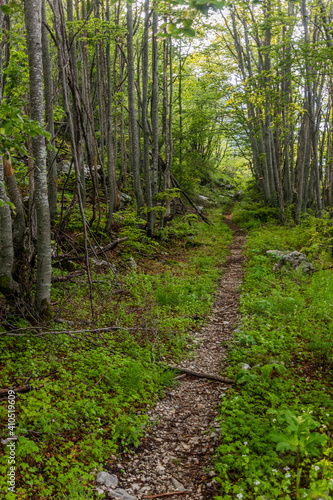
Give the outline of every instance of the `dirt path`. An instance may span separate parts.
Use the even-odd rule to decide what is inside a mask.
[[[157,424],[152,427],[133,459],[117,465],[111,472],[116,473],[119,480],[119,487],[129,492],[129,498],[143,499],[175,491],[185,490],[189,493],[161,496],[162,499],[211,500],[218,492],[213,476],[212,459],[219,440],[217,425],[218,407],[228,386],[217,382],[189,377],[185,377],[180,382],[179,386],[175,388],[149,412],[151,422]],[[244,258],[241,251],[245,240],[244,233],[232,225],[230,215],[227,215],[225,221],[234,232],[234,239],[229,248],[231,254],[227,257],[224,274],[217,293],[213,311],[208,324],[200,331],[194,332],[194,339],[198,344],[194,359],[184,361],[182,366],[197,371],[219,374],[228,350],[220,344],[230,341],[237,319],[238,297],[238,287],[243,275],[242,265]],[[110,494],[109,498],[116,498]]]

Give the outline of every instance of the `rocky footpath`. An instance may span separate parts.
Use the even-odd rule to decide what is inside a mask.
[[[186,375],[179,375],[179,385],[171,390],[149,413],[151,425],[135,454],[126,456],[122,461],[114,461],[107,472],[102,472],[97,476],[96,489],[99,493],[105,493],[105,498],[131,500],[152,499],[157,498],[195,500],[212,500],[219,492],[218,486],[215,480],[212,462],[220,437],[220,431],[218,419],[218,408],[225,393],[228,389],[228,385],[210,380],[196,378]],[[230,247],[230,254],[226,261],[224,274],[220,283],[212,315],[202,330],[194,332],[193,337],[197,346],[193,357],[183,361],[182,367],[198,372],[223,374],[223,366],[232,338],[232,332],[238,320],[238,290],[243,274],[242,266],[244,258],[241,251],[245,240],[243,232],[232,226],[230,216],[226,216],[226,223],[234,230],[234,239]]]

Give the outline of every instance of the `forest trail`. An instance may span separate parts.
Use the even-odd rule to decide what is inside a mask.
[[[219,492],[214,479],[212,459],[219,441],[218,426],[218,406],[228,386],[217,382],[187,376],[183,376],[179,385],[171,390],[149,413],[152,426],[139,448],[136,455],[115,465],[110,472],[116,474],[119,480],[119,486],[138,499],[151,498],[159,498],[193,500],[212,500]],[[220,374],[227,352],[227,347],[222,346],[225,342],[229,342],[238,319],[239,285],[243,275],[242,265],[244,260],[242,250],[245,240],[244,232],[232,224],[231,217],[228,213],[225,217],[225,222],[232,229],[234,238],[229,247],[230,253],[227,257],[212,313],[205,327],[193,333],[194,341],[198,346],[194,352],[194,358],[183,361],[182,367],[200,372]],[[178,495],[169,495],[177,490]],[[188,492],[179,494],[182,489]]]

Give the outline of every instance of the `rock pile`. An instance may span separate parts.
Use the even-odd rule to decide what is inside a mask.
[[[274,256],[279,257],[278,262],[274,266],[273,270],[276,271],[282,270],[283,266],[288,266],[294,270],[300,271],[304,274],[311,274],[314,270],[312,265],[307,259],[305,255],[299,252],[295,251],[288,251],[270,250],[265,253]]]

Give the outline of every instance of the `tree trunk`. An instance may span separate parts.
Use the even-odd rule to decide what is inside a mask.
[[[150,236],[154,233],[154,219],[152,198],[152,194],[150,174],[150,160],[149,156],[150,140],[148,122],[148,69],[149,61],[148,63],[149,53],[148,41],[149,21],[149,0],[145,0],[144,6],[145,18],[144,26],[143,45],[142,81],[142,116],[143,138],[143,164],[145,184],[145,191],[146,203],[148,210],[147,218],[148,220],[147,235]]]
[[[24,236],[26,227],[24,209],[20,193],[16,181],[10,155],[8,153],[3,158],[3,163],[5,178],[9,199],[14,204],[16,212],[13,222],[13,239],[15,259],[21,261],[24,248]],[[21,262],[16,263],[20,266]]]
[[[54,218],[57,212],[57,172],[56,155],[54,138],[55,134],[54,129],[53,106],[53,89],[52,68],[49,49],[49,45],[46,24],[47,24],[46,13],[45,0],[42,0],[42,46],[43,66],[44,86],[44,90],[47,130],[51,134],[50,146],[53,146],[47,150],[48,180],[48,195],[51,221]]]
[[[128,96],[129,120],[131,147],[130,152],[133,160],[131,161],[132,167],[134,190],[136,199],[138,216],[142,216],[142,210],[144,206],[144,201],[140,181],[140,156],[138,138],[138,131],[135,96],[135,72],[134,65],[133,42],[133,25],[132,4],[127,1],[127,51],[128,73],[128,84],[127,82]]]
[[[158,22],[158,15],[155,9],[155,5],[154,5],[152,29],[152,87],[151,110],[152,138],[152,194],[154,207],[156,204],[156,197],[158,190],[158,172],[159,146],[158,142],[159,134],[159,127],[158,104],[159,100],[158,85],[158,44],[157,40]]]
[[[18,283],[14,281],[12,275],[14,263],[14,253],[12,229],[12,223],[10,206],[8,205],[9,199],[8,199],[4,185],[4,171],[2,159],[0,156],[0,292],[5,295],[6,299],[10,301],[13,300],[19,289]]]
[[[50,217],[47,188],[46,154],[45,139],[42,135],[38,135],[32,139],[33,150],[35,161],[34,176],[37,225],[37,260],[36,293],[35,300],[38,313],[44,317],[49,317],[51,312],[50,307],[51,265],[51,248]],[[25,0],[25,17],[27,46],[29,66],[30,100],[31,118],[37,121],[42,127],[44,124],[44,112],[43,89],[42,64],[41,15],[41,0]]]
[[[107,102],[107,116],[106,121],[107,137],[106,141],[107,149],[107,162],[108,180],[109,196],[108,213],[106,227],[106,231],[110,232],[111,228],[115,199],[116,181],[114,165],[113,140],[112,133],[112,82],[111,67],[110,40],[108,39],[106,51],[107,73],[107,91],[108,95]],[[110,12],[109,1],[107,1],[107,21],[110,21]]]
[[[124,57],[119,57],[119,68],[120,90],[121,94],[120,111],[120,167],[119,182],[118,180],[120,186],[125,186],[127,181],[127,152],[125,132],[124,102]],[[122,39],[122,45],[121,43],[122,51],[122,55],[124,52],[124,39]]]

